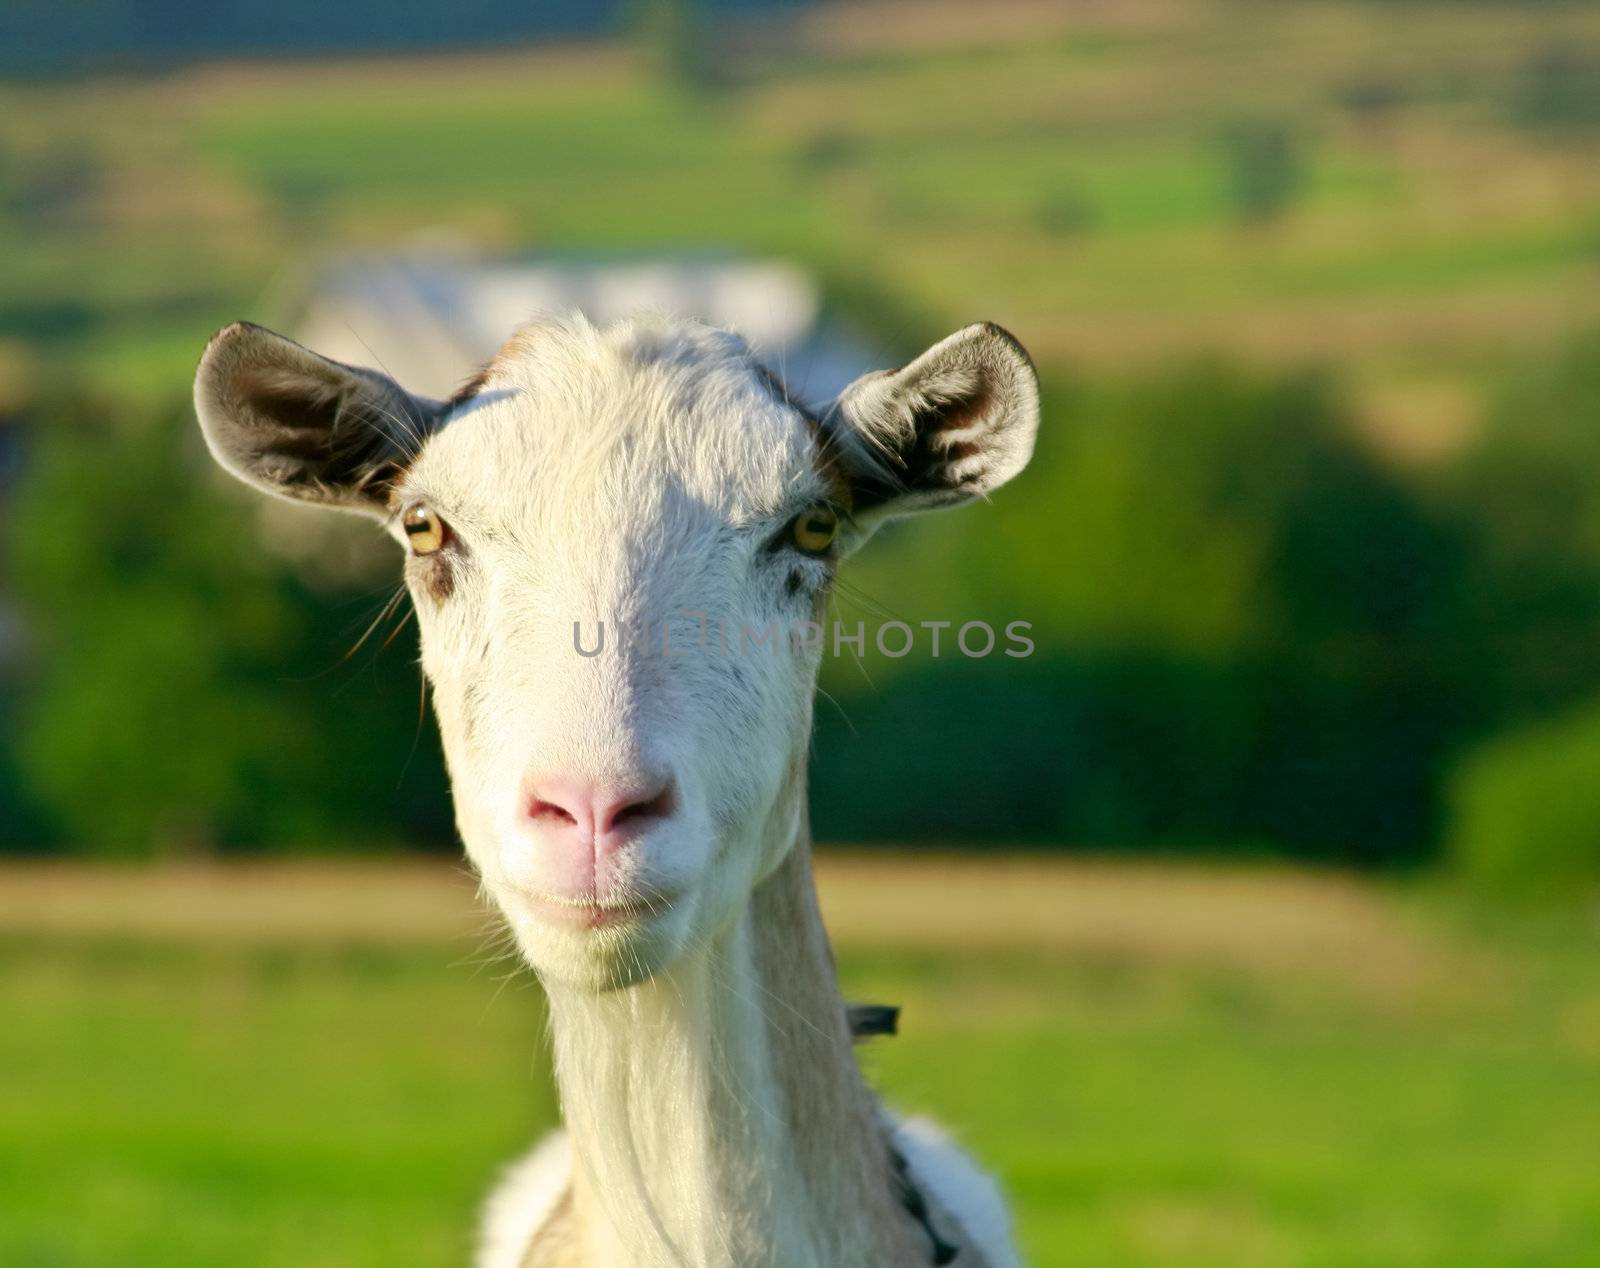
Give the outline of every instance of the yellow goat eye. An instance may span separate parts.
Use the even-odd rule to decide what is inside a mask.
[[[448,539],[448,526],[432,509],[423,504],[416,504],[406,510],[402,518],[402,526],[411,550],[418,555],[430,555],[439,551]]]
[[[819,505],[797,516],[791,526],[792,541],[797,548],[808,554],[819,555],[827,551],[836,536],[839,526],[839,515],[829,506]]]

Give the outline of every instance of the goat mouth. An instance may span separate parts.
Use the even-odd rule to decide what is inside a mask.
[[[652,893],[614,899],[601,899],[597,897],[567,897],[520,891],[539,922],[585,930],[599,930],[639,924],[662,914],[672,905],[675,895]]]

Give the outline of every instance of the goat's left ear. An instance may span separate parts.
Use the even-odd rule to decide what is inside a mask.
[[[1029,355],[1007,331],[989,322],[968,326],[939,342],[902,369],[868,374],[844,390],[829,418],[829,440],[851,483],[856,520],[868,524],[891,515],[956,505],[992,491],[1021,471],[1031,457],[1040,413],[1037,378]]]
[[[410,394],[385,374],[333,361],[265,328],[239,321],[218,332],[207,345],[197,372],[194,397],[197,416],[210,450],[220,465],[244,482],[272,495],[380,516],[385,515],[388,484],[445,414],[441,403]]]

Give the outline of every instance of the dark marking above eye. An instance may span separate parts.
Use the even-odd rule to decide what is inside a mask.
[[[442,603],[450,597],[454,588],[454,572],[447,558],[440,555],[428,556],[428,570],[426,578],[426,586],[429,593],[436,603]]]
[[[795,411],[814,427],[819,421],[811,410],[791,393],[786,383],[765,363],[753,357],[748,361],[758,381],[773,400]]]

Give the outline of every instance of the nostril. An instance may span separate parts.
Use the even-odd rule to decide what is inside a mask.
[[[608,837],[676,813],[676,796],[672,779],[648,779],[620,782],[606,786],[579,779],[546,779],[528,788],[526,805],[527,820],[546,831],[565,833],[574,828],[582,838]]]
[[[573,813],[564,807],[552,801],[537,797],[530,803],[529,814],[531,818],[572,824],[576,824],[577,820]]]
[[[654,818],[664,818],[673,814],[674,804],[673,792],[670,784],[661,787],[659,791],[645,799],[637,800],[623,806],[612,815],[610,823],[614,826],[626,822]]]

